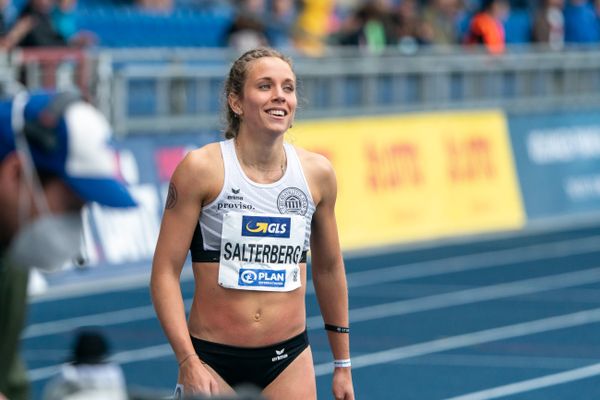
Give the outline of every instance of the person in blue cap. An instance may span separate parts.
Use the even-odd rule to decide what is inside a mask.
[[[21,92],[8,101],[0,101],[0,400],[4,397],[14,400],[29,399],[29,391],[25,368],[18,354],[19,337],[24,321],[27,299],[28,268],[34,266],[43,270],[53,270],[61,267],[78,256],[82,232],[81,210],[86,203],[93,202],[112,207],[134,207],[136,203],[124,185],[117,179],[118,171],[114,149],[110,146],[111,128],[105,117],[94,107],[73,94],[44,92],[32,93]]]

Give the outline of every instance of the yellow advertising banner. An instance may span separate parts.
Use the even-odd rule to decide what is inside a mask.
[[[289,141],[299,146],[325,155],[332,163],[338,178],[338,198],[336,212],[342,245],[345,250],[462,234],[518,228],[524,225],[524,213],[510,146],[505,116],[500,110],[479,112],[414,114],[403,116],[311,121],[295,124],[288,136]]]

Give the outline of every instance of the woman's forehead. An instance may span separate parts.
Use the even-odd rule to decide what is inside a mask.
[[[295,80],[295,75],[290,66],[286,61],[276,57],[263,57],[253,61],[249,66],[247,78],[251,80],[266,78],[274,78]]]

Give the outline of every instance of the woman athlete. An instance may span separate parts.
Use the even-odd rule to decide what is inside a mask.
[[[306,332],[305,294],[306,290],[306,251],[310,248],[312,260],[312,277],[334,358],[333,389],[334,399],[354,399],[350,365],[347,288],[334,211],[336,196],[336,179],[331,165],[324,157],[284,143],[284,134],[292,124],[297,104],[295,75],[289,59],[271,48],[250,50],[233,63],[225,85],[228,124],[225,141],[211,144],[190,152],[177,167],[172,177],[153,263],[151,282],[152,299],[159,319],[179,363],[178,387],[187,394],[220,395],[234,393],[235,386],[245,383],[257,385],[267,399],[316,399],[316,385],[312,356]],[[188,251],[191,251],[195,285],[195,292],[187,323],[180,285],[180,276]]]

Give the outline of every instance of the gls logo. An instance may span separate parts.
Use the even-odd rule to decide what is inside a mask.
[[[269,237],[290,238],[291,219],[283,217],[248,216],[243,216],[242,223],[242,236],[261,237]]]

